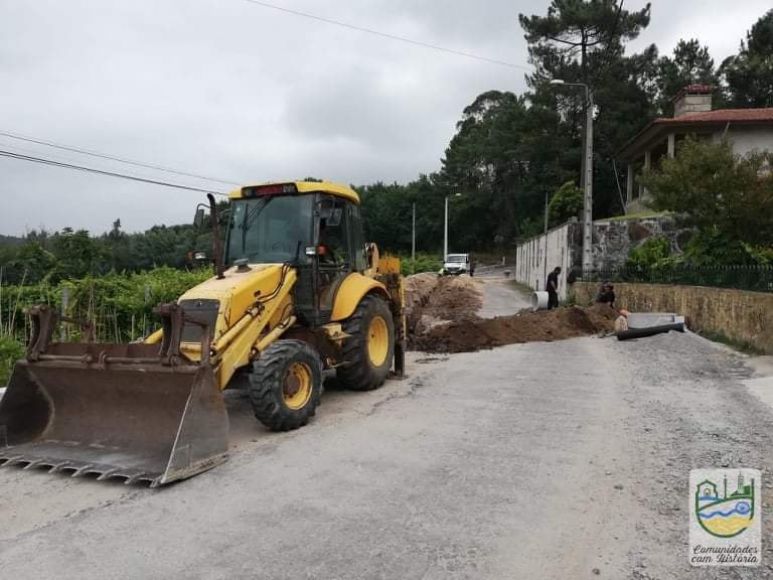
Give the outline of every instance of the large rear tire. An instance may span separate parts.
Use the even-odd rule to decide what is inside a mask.
[[[352,316],[342,324],[344,332],[350,335],[343,343],[343,365],[337,369],[337,376],[340,383],[348,389],[363,391],[376,389],[384,383],[388,375],[394,355],[394,324],[391,311],[384,300],[374,295],[367,295],[361,301]]]
[[[249,395],[256,418],[272,431],[286,431],[296,429],[306,424],[314,415],[322,393],[322,373],[319,355],[311,345],[299,340],[277,340],[266,349],[255,363],[249,377]]]

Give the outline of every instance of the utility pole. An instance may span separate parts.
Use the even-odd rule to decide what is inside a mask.
[[[445,196],[444,221],[444,243],[443,260],[444,264],[447,260],[448,252],[448,211],[449,195]]]
[[[545,240],[544,245],[543,268],[543,280],[546,284],[547,274],[547,265],[548,243],[548,213],[549,195],[546,190],[545,197],[544,222],[544,236]]]
[[[592,245],[592,207],[593,203],[592,192],[593,170],[593,120],[594,106],[592,92],[587,84],[576,82],[569,83],[559,79],[551,79],[550,84],[556,86],[575,86],[584,88],[586,113],[585,127],[584,170],[582,170],[584,195],[583,212],[583,247],[582,262],[583,276],[587,276],[593,268]]]
[[[592,195],[593,173],[593,118],[594,108],[593,97],[589,87],[585,84],[586,96],[586,128],[585,151],[585,173],[583,216],[583,276],[587,278],[593,267],[592,244],[592,230],[593,226],[592,213],[593,198]]]
[[[414,202],[412,205],[412,245],[411,258],[415,263],[416,239],[416,205]]]
[[[443,259],[444,263],[447,259],[448,253],[448,231],[449,209],[449,197],[461,197],[462,194],[457,192],[458,193],[450,194],[445,196],[445,203],[444,226],[444,246]]]

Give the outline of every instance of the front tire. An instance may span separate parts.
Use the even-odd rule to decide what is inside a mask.
[[[286,431],[296,429],[306,424],[314,415],[322,393],[322,373],[319,355],[309,344],[299,340],[277,340],[262,352],[249,375],[249,395],[256,418],[272,431]]]
[[[339,381],[345,387],[353,390],[364,391],[376,389],[384,383],[388,375],[394,354],[394,324],[391,311],[384,300],[374,295],[368,295],[363,298],[352,316],[343,323],[343,330],[350,336],[343,342],[343,365],[336,370]]]

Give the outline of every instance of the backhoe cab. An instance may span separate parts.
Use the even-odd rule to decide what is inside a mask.
[[[314,414],[323,390],[323,370],[334,370],[341,385],[358,391],[380,387],[390,372],[403,375],[405,339],[402,284],[398,259],[380,258],[376,246],[364,242],[358,195],[348,187],[324,182],[288,182],[244,187],[231,193],[225,233],[220,235],[217,206],[210,200],[214,236],[215,276],[183,294],[177,302],[156,308],[163,327],[140,344],[52,343],[59,316],[44,305],[30,310],[33,333],[25,359],[16,364],[5,396],[0,403],[0,465],[20,465],[132,482],[143,481],[155,486],[194,475],[226,460],[228,419],[221,390],[231,387],[247,389],[256,418],[271,430],[291,430],[306,424]]]

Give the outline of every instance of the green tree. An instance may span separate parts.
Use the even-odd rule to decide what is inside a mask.
[[[752,107],[773,107],[773,8],[755,23],[747,34],[746,41],[742,41],[738,54],[727,58],[722,64],[721,70],[726,86],[728,104],[734,107],[747,108]]]
[[[558,109],[561,131],[571,139],[573,146],[565,149],[565,160],[571,162],[563,167],[572,171],[569,177],[577,179],[578,170],[583,162],[582,152],[584,135],[585,106],[583,93],[575,89],[559,90],[547,82],[552,79],[584,83],[591,88],[596,106],[594,128],[594,216],[599,217],[617,214],[621,211],[613,160],[618,148],[643,127],[653,115],[652,93],[645,80],[655,77],[657,50],[653,47],[646,49],[641,55],[625,56],[625,43],[637,37],[650,21],[650,5],[638,11],[629,11],[613,0],[552,0],[546,15],[519,16],[529,47],[530,62],[537,68],[534,74],[527,76],[527,81],[533,92],[528,96],[533,108]],[[548,183],[551,191],[567,180]]]
[[[46,278],[53,270],[56,264],[56,257],[50,252],[46,250],[40,242],[32,240],[25,243],[19,248],[16,254],[10,261],[5,264],[5,281],[15,284],[19,284],[23,281],[27,283],[36,283]]]
[[[770,248],[773,244],[773,175],[770,170],[773,156],[770,152],[753,152],[743,156],[735,155],[728,141],[717,143],[687,139],[679,149],[675,158],[663,160],[660,168],[643,176],[643,183],[650,190],[656,209],[674,211],[685,216],[687,223],[697,228],[699,235],[693,244],[704,243],[710,245],[724,244],[728,252],[745,245],[751,252],[755,248]]]
[[[56,264],[53,275],[58,279],[77,278],[99,272],[102,261],[102,248],[96,240],[90,237],[89,232],[85,230],[79,230],[75,231],[71,228],[65,228],[60,232],[55,233],[51,240],[51,250],[56,258]]]
[[[697,39],[692,39],[688,41],[680,40],[676,46],[671,57],[665,56],[659,59],[657,65],[657,101],[658,111],[661,115],[670,116],[674,113],[672,99],[685,86],[691,84],[705,84],[715,86],[719,86],[719,77],[707,47],[701,45]]]
[[[633,40],[650,22],[650,4],[641,10],[633,12],[622,9],[616,0],[552,0],[546,16],[519,14],[519,21],[526,34],[531,59],[538,67],[536,75],[551,75],[551,69],[576,63],[579,67],[579,79],[589,84],[592,80],[590,53],[620,50],[622,40]]]
[[[548,205],[548,219],[550,227],[556,226],[565,222],[572,217],[579,217],[583,209],[584,197],[583,190],[576,186],[573,181],[568,181],[559,188],[552,197]]]

